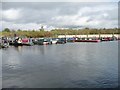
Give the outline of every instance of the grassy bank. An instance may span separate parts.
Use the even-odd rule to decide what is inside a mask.
[[[120,34],[120,29],[115,28],[117,29],[90,29],[86,28],[86,29],[75,30],[69,29],[57,29],[49,31],[41,30],[43,31],[38,30],[34,31],[36,30],[29,31],[25,30],[21,30],[11,31],[13,30],[5,31],[5,30],[1,32],[0,31],[0,36],[5,36],[10,37],[14,36],[15,33],[17,36],[22,36],[33,37],[37,38],[35,37],[57,37],[59,35],[66,35],[64,34],[69,35],[84,35],[91,34],[89,35],[96,34]]]

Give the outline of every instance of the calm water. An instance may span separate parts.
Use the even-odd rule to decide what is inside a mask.
[[[3,88],[61,88],[59,87],[66,88],[106,88],[110,87],[110,88],[119,86],[118,85],[118,42],[104,42],[100,43],[71,43],[55,45],[41,46],[31,46],[15,47],[11,47],[7,49],[3,49],[2,52],[2,62]]]

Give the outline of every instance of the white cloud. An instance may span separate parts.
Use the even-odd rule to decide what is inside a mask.
[[[0,28],[2,30],[5,28],[10,28],[12,30],[19,30],[17,29],[26,30],[34,30],[32,29],[36,30],[39,30],[43,24],[30,23],[24,24],[17,24],[13,22],[9,22],[3,21],[1,22],[0,20],[0,23],[2,23],[2,28]],[[56,29],[52,26],[50,26],[44,25],[44,29],[47,30]]]
[[[104,18],[105,17],[106,17],[110,16],[106,13],[103,13]]]
[[[2,11],[2,17],[9,20],[16,20],[20,18],[21,16],[20,9],[8,9],[10,10],[6,10]]]

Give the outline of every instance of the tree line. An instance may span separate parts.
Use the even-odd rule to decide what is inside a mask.
[[[112,29],[104,29],[106,28],[100,29],[91,29],[87,28],[75,30],[76,29],[55,29],[50,31],[42,30],[44,29],[40,30],[42,29],[38,30],[19,30],[21,29],[17,30],[10,30],[9,28],[5,28],[4,30],[0,32],[0,35],[9,37],[13,37],[15,33],[18,37],[19,36],[34,37],[34,38],[41,37],[57,37],[59,35],[81,35],[96,34],[120,34],[120,29],[116,28]]]

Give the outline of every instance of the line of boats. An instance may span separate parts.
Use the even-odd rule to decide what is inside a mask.
[[[17,37],[11,38],[1,37],[0,40],[0,48],[6,48],[10,46],[10,45],[13,46],[27,46],[40,45],[44,45],[59,44],[64,44],[68,42],[96,42],[109,41],[113,41],[120,40],[120,38],[112,37],[94,38],[96,37],[90,38],[80,38],[76,37],[70,38],[21,38]]]

